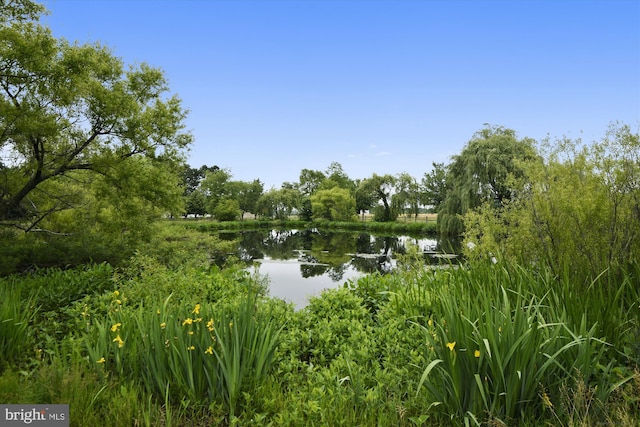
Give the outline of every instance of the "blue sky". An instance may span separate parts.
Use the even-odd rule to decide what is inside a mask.
[[[267,188],[298,180],[301,169],[325,170],[332,161],[339,162],[352,179],[407,172],[418,179],[431,169],[431,162],[448,162],[485,123],[513,128],[520,137],[582,137],[586,142],[602,138],[611,121],[621,121],[638,129],[640,118],[640,1],[540,0],[536,1],[334,0],[313,1],[239,0],[43,0],[51,14],[42,20],[56,36],[79,42],[101,42],[129,64],[145,62],[165,70],[172,91],[178,94],[191,112],[186,124],[196,138],[188,158],[191,166],[214,165],[230,169],[234,179],[248,181],[259,178]]]

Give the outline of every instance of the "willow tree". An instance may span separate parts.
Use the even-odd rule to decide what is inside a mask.
[[[118,233],[128,233],[138,225],[123,225],[127,216],[143,213],[145,222],[163,212],[180,210],[180,199],[178,167],[182,163],[184,151],[192,137],[183,130],[186,113],[178,97],[169,93],[167,82],[161,71],[148,65],[127,66],[107,48],[99,44],[81,44],[54,37],[49,29],[39,23],[39,18],[46,10],[31,0],[17,0],[0,5],[0,220],[5,238],[17,238],[16,230],[60,236],[82,232],[63,219],[69,215],[89,221],[108,218],[117,219]],[[78,211],[93,211],[96,205],[93,201],[117,201],[109,215],[80,215]],[[136,209],[120,210],[125,198],[135,202]],[[93,225],[90,221],[81,228],[88,231]]]
[[[466,212],[487,203],[497,209],[510,198],[516,189],[511,185],[524,175],[523,162],[537,158],[533,140],[528,138],[518,139],[515,131],[499,126],[488,126],[476,132],[460,154],[454,157],[449,165],[446,182],[447,190],[446,196],[438,211],[438,229],[441,234],[459,235],[464,231],[462,216]]]
[[[526,264],[546,264],[559,275],[568,270],[575,277],[582,275],[592,278],[606,270],[620,271],[637,265],[640,248],[640,136],[627,125],[613,124],[603,139],[587,144],[579,140],[563,139],[555,141],[545,141],[540,145],[541,161],[531,162],[526,169],[526,187],[497,215],[485,208],[465,217],[467,239],[477,246],[468,254],[473,257],[488,252],[499,253],[510,261]]]

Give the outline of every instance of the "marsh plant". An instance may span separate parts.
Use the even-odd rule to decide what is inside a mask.
[[[233,307],[215,311],[209,304],[184,305],[178,308],[171,308],[169,296],[161,308],[139,307],[133,310],[121,309],[110,314],[107,321],[96,322],[93,334],[86,337],[91,362],[100,369],[108,370],[123,378],[136,378],[145,388],[159,399],[163,398],[174,404],[185,400],[193,402],[208,402],[213,406],[223,401],[231,417],[235,414],[241,392],[257,385],[269,372],[273,363],[273,356],[278,340],[282,320],[272,312],[260,305],[255,293],[249,292]]]
[[[523,269],[492,265],[476,265],[471,269],[461,269],[442,275],[444,280],[435,280],[438,291],[433,305],[434,315],[423,328],[430,349],[425,359],[430,360],[420,379],[420,387],[426,390],[432,405],[452,418],[462,420],[467,424],[477,424],[486,417],[509,425],[515,420],[543,418],[545,411],[550,411],[562,400],[561,389],[568,379],[579,379],[581,384],[594,392],[594,400],[605,402],[611,393],[632,377],[622,378],[614,376],[612,356],[615,352],[613,345],[600,335],[596,324],[588,324],[584,315],[577,323],[565,313],[559,313],[554,306],[556,292],[547,281],[552,276],[542,277]]]

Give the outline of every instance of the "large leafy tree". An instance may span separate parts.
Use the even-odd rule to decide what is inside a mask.
[[[334,187],[326,190],[320,190],[311,196],[312,213],[313,219],[320,219],[332,221],[349,221],[355,219],[355,198],[348,189]]]
[[[525,173],[523,162],[537,158],[533,140],[528,138],[518,139],[514,130],[508,129],[501,126],[488,126],[476,132],[460,154],[454,157],[448,168],[447,181],[447,194],[438,211],[438,223],[439,233],[459,236],[463,231],[462,214],[487,202],[497,208],[512,197],[513,192],[518,190],[512,184]]]
[[[208,172],[214,172],[220,169],[219,167],[214,165],[210,167],[203,165],[199,168],[195,168],[188,165],[185,165],[182,175],[184,188],[184,193],[186,197],[193,192],[199,189],[202,182]]]
[[[53,37],[49,29],[39,24],[38,17],[45,12],[43,7],[29,0],[17,0],[0,4],[0,179],[0,223],[6,230],[45,231],[59,235],[72,234],[63,226],[70,223],[61,220],[65,211],[93,209],[88,200],[100,200],[98,190],[108,183],[143,207],[171,211],[178,209],[175,201],[181,199],[181,192],[168,191],[167,184],[177,187],[179,183],[162,182],[152,177],[178,175],[184,151],[193,138],[184,129],[185,112],[177,96],[169,94],[166,80],[160,70],[144,64],[129,68],[105,47],[98,44],[80,44]],[[132,185],[139,178],[151,187]],[[92,224],[85,224],[85,231]]]
[[[447,189],[446,185],[447,169],[444,163],[438,163],[432,162],[432,170],[424,175],[421,182],[422,186],[421,197],[422,195],[422,203],[427,206],[435,212],[437,212],[446,197]]]
[[[264,193],[256,202],[256,211],[261,215],[272,218],[283,220],[288,219],[291,214],[300,207],[301,195],[299,190],[290,185],[284,184],[281,189],[272,189]]]
[[[241,218],[243,218],[245,213],[250,212],[255,214],[257,201],[262,195],[264,191],[264,184],[258,179],[256,179],[251,182],[239,181],[231,181],[229,185],[231,189],[232,198],[237,200],[239,208],[241,212]]]
[[[350,179],[340,163],[336,162],[332,162],[325,172],[326,180],[320,185],[320,189],[329,189],[334,187],[338,187],[350,191],[353,195],[355,192],[355,186],[354,182]]]
[[[302,169],[300,173],[299,180],[298,188],[302,195],[307,197],[316,192],[324,181],[328,178],[326,176],[323,172],[309,169]]]
[[[232,176],[231,171],[227,169],[218,169],[206,172],[205,178],[202,181],[200,187],[206,196],[207,198],[207,202],[208,212],[213,212],[219,202],[232,196],[232,186],[230,185]]]
[[[419,184],[412,176],[405,172],[398,175],[395,188],[395,193],[393,196],[393,203],[395,211],[405,214],[412,214],[416,220],[417,218],[421,204],[422,195]]]
[[[376,206],[375,215],[375,220],[381,222],[394,221],[398,212],[392,209],[392,197],[397,179],[392,175],[381,175],[373,174],[373,176],[360,182],[358,190],[360,200],[367,200],[382,203]]]

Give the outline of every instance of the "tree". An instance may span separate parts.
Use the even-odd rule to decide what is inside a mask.
[[[438,229],[441,234],[458,235],[463,232],[462,214],[487,202],[498,208],[511,197],[516,188],[511,187],[510,183],[518,182],[511,178],[521,178],[524,174],[523,161],[535,160],[537,156],[533,140],[526,138],[518,140],[515,131],[499,126],[487,126],[483,129],[476,132],[460,154],[453,157],[452,163],[448,166],[447,183],[448,192],[438,211]]]
[[[288,219],[295,209],[298,209],[300,204],[301,196],[300,192],[296,189],[290,186],[278,190],[272,189],[262,195],[258,200],[256,204],[256,209],[259,214],[272,218],[283,220]]]
[[[232,176],[230,171],[227,169],[218,169],[207,172],[200,186],[207,198],[207,206],[209,212],[213,212],[220,201],[230,196],[232,188],[229,184]]]
[[[200,189],[196,189],[186,196],[185,207],[185,216],[189,215],[202,216],[208,213],[207,208],[206,197]]]
[[[128,68],[105,47],[98,44],[72,44],[63,39],[54,38],[48,29],[39,24],[38,19],[45,9],[30,0],[18,0],[0,5],[0,151],[4,156],[0,169],[0,225],[27,232],[44,231],[62,236],[71,234],[62,226],[70,223],[60,220],[66,211],[93,209],[85,203],[89,200],[99,200],[87,193],[106,181],[125,189],[121,183],[134,183],[138,174],[155,174],[149,167],[178,175],[184,152],[193,138],[184,129],[185,112],[177,96],[168,94],[167,82],[160,70],[145,64]],[[128,186],[129,194],[134,200],[158,203],[152,211],[176,209],[175,191],[167,191],[167,184],[180,188],[179,183],[144,180],[153,187]],[[92,224],[86,224],[80,229],[74,228],[75,233],[89,230]],[[161,194],[172,194],[171,198],[155,197],[154,190]],[[144,173],[135,169],[142,164]],[[92,216],[71,214],[87,219]],[[54,222],[58,228],[54,230],[50,228]]]
[[[381,202],[383,206],[379,206],[375,213],[375,220],[383,222],[391,221],[395,220],[397,213],[392,211],[391,200],[396,179],[393,175],[387,175],[380,176],[375,174],[370,178],[366,179],[361,182],[358,190],[362,198]]]
[[[448,170],[444,163],[438,163],[432,162],[432,169],[429,173],[425,173],[421,183],[422,185],[422,203],[427,206],[430,206],[434,213],[438,211],[446,196],[447,190],[447,184],[446,179]]]
[[[316,171],[308,169],[304,169],[300,172],[298,188],[303,196],[309,196],[315,192],[326,179],[326,177],[324,173],[320,171]]]
[[[250,183],[242,181],[232,181],[230,184],[232,197],[237,199],[239,208],[241,212],[241,219],[243,219],[245,213],[248,212],[256,213],[256,203],[263,193],[264,189],[262,182],[258,178]]]
[[[180,161],[180,152],[192,140],[189,135],[181,132],[185,115],[176,96],[165,98],[166,82],[160,70],[145,65],[126,71],[122,62],[100,45],[72,45],[62,39],[55,39],[47,29],[33,21],[11,21],[7,23],[3,18],[0,30],[0,94],[0,147],[11,160],[2,167],[0,221],[31,231],[34,226],[53,211],[72,207],[64,193],[33,196],[45,182],[63,179],[73,172],[82,170],[108,175],[115,166],[135,156],[143,156],[168,162]],[[42,210],[42,198],[62,200],[53,208]],[[17,2],[25,8],[31,8],[32,2]]]
[[[214,166],[210,167],[203,165],[199,168],[193,168],[186,164],[184,170],[182,174],[185,196],[187,196],[198,189],[200,186],[202,181],[205,177],[207,172],[214,172],[220,169],[218,166]]]
[[[355,197],[346,189],[335,187],[327,190],[320,190],[311,196],[312,214],[313,219],[322,219],[330,221],[350,221],[354,219],[355,215]]]
[[[326,177],[327,177],[325,181],[321,183],[319,189],[329,189],[333,187],[337,187],[349,190],[351,193],[355,193],[355,186],[354,182],[350,179],[344,170],[341,164],[337,162],[332,162],[325,172]]]
[[[553,143],[546,141],[540,145],[541,160],[527,162],[522,188],[498,213],[489,207],[465,215],[466,239],[476,245],[470,256],[490,252],[503,254],[510,262],[548,264],[558,275],[570,270],[571,274],[593,278],[605,270],[618,271],[633,265],[640,250],[640,136],[625,125],[613,124],[601,141],[586,145],[579,140],[562,139]]]
[[[408,212],[414,215],[414,219],[418,217],[422,197],[419,186],[415,178],[407,173],[401,173],[396,179],[395,193],[393,196],[393,204],[395,212],[402,212],[405,214]]]
[[[214,209],[213,214],[216,219],[220,221],[232,221],[236,219],[240,213],[240,207],[238,201],[230,198],[226,198],[219,201]]]

